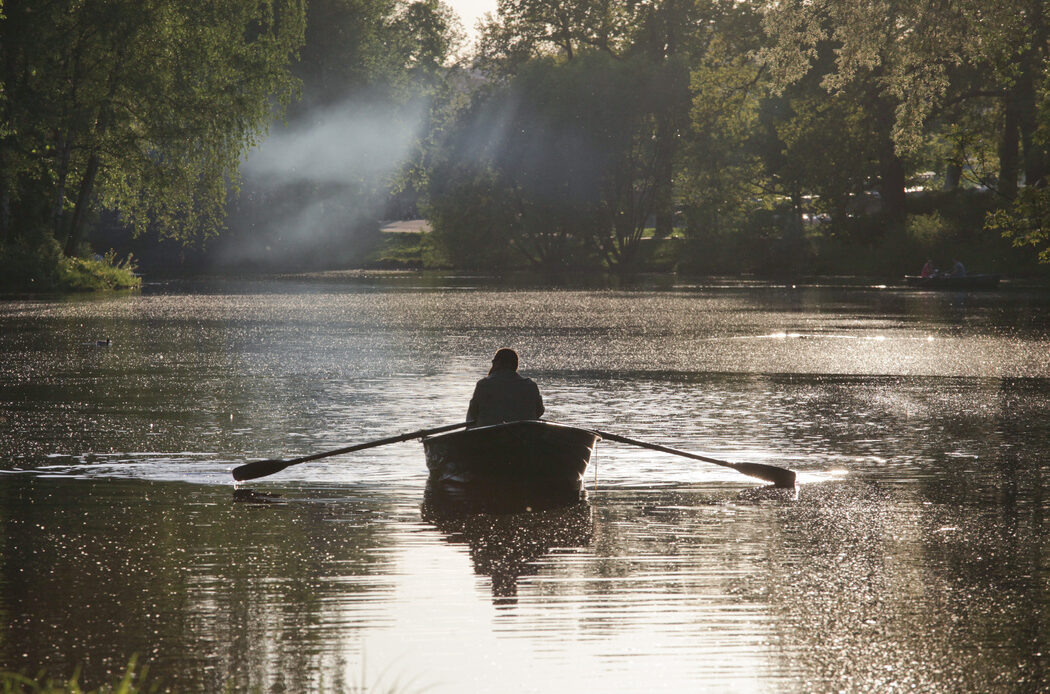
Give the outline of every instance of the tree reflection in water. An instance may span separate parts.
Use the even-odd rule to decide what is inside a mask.
[[[557,548],[587,547],[593,538],[593,519],[591,506],[581,488],[538,489],[495,487],[447,488],[429,482],[421,510],[422,519],[438,529],[448,542],[467,544],[476,574],[490,577],[494,605],[516,605],[519,577],[534,575],[539,571],[535,561]]]

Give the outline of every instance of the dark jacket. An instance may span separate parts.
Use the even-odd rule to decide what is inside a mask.
[[[481,426],[513,421],[539,419],[545,410],[537,385],[532,380],[521,376],[516,371],[509,369],[497,369],[486,377],[478,381],[468,408],[467,420],[472,421],[474,426]]]

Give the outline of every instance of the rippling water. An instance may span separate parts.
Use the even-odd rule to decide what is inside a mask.
[[[559,691],[580,687],[598,691],[1035,691],[1050,687],[1045,611],[1049,592],[1046,488],[1050,440],[1050,293],[1039,289],[947,294],[861,286],[686,285],[626,291],[497,289],[454,278],[326,276],[256,282],[209,282],[148,287],[139,297],[0,302],[0,511],[5,535],[0,555],[0,666],[63,677],[79,664],[89,685],[115,676],[136,652],[160,681],[182,690]],[[229,470],[249,459],[291,457],[462,420],[473,385],[497,346],[518,347],[525,372],[540,383],[551,420],[599,428],[724,459],[788,466],[801,473],[797,493],[767,489],[729,469],[606,442],[599,443],[581,502],[526,513],[465,513],[429,498],[420,444],[406,443],[310,463],[234,488]]]

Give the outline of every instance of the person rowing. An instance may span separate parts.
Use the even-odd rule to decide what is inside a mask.
[[[478,381],[468,407],[467,418],[470,427],[483,426],[515,421],[540,419],[545,410],[538,386],[530,379],[518,374],[519,356],[512,348],[501,348],[494,355],[488,375]]]

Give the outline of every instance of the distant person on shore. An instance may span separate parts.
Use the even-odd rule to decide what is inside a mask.
[[[953,259],[953,268],[950,274],[951,277],[966,277],[967,273],[965,267],[961,261],[957,259]]]
[[[488,375],[477,382],[473,396],[468,407],[467,418],[471,426],[482,426],[522,420],[539,419],[544,412],[544,407],[538,387],[531,379],[523,377],[517,372],[519,361],[517,353],[510,348],[502,348],[496,352]]]
[[[931,260],[927,259],[921,270],[920,277],[927,278],[936,275],[937,271],[933,265]]]

